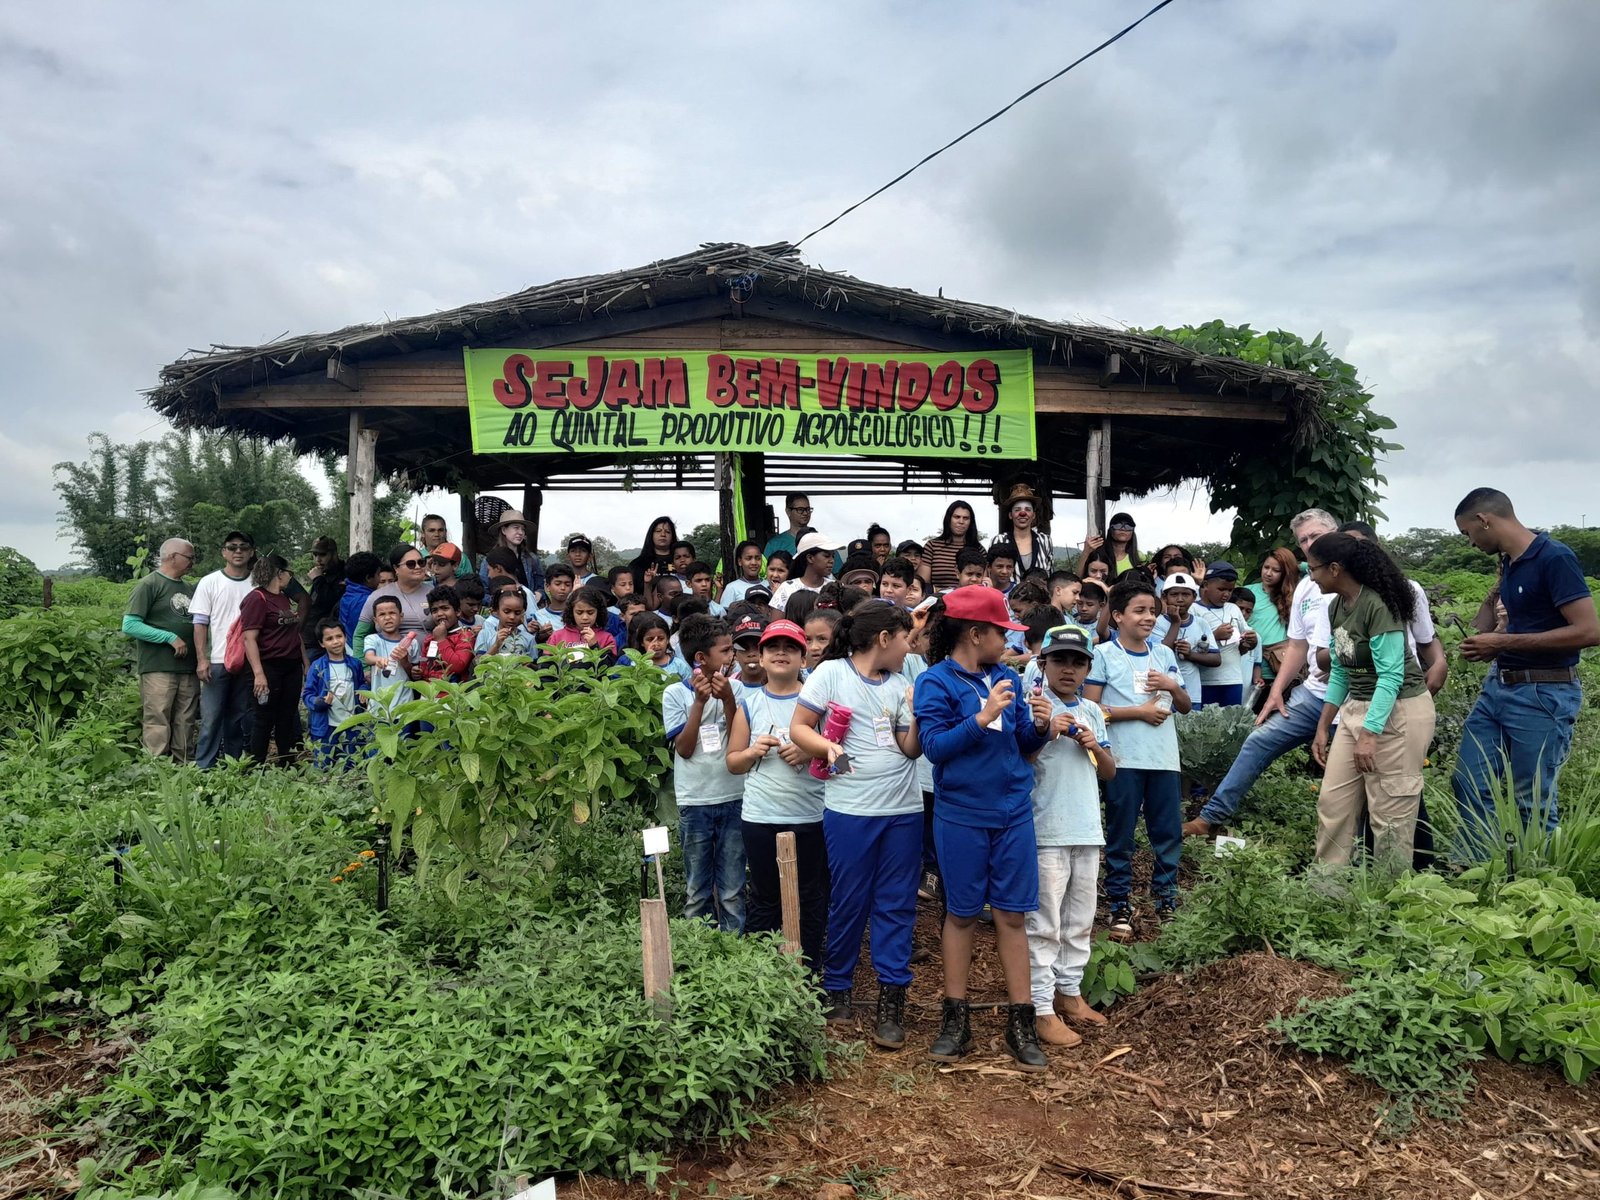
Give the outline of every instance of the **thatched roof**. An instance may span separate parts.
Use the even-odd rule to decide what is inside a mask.
[[[1098,327],[1045,320],[994,307],[875,284],[806,265],[795,247],[784,242],[757,247],[716,242],[691,253],[638,268],[550,282],[495,300],[422,316],[351,326],[330,333],[289,336],[254,348],[218,345],[191,351],[161,370],[159,385],[147,393],[151,406],[182,428],[217,424],[218,401],[225,391],[325,370],[330,360],[352,363],[414,351],[454,349],[467,345],[525,344],[532,335],[549,345],[564,328],[592,322],[595,333],[570,331],[569,341],[644,328],[656,306],[734,299],[754,312],[806,312],[816,325],[878,323],[908,339],[991,339],[997,346],[1028,347],[1066,365],[1100,366],[1117,354],[1124,375],[1152,383],[1176,383],[1188,390],[1271,395],[1298,411],[1321,391],[1317,380],[1301,373],[1197,353],[1161,338]]]

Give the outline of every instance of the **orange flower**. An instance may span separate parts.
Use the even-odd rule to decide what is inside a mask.
[[[349,863],[345,869],[347,872],[359,869],[364,864],[359,861]]]
[[[359,857],[366,859],[370,859],[376,857],[376,852],[370,849],[366,849],[359,852]]]
[[[342,883],[344,879],[342,874],[332,876],[330,882],[335,883]]]

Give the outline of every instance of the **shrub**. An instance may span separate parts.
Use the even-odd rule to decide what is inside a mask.
[[[131,662],[127,644],[117,628],[90,613],[38,610],[23,612],[0,623],[0,721],[14,727],[36,712],[70,717],[90,692]]]
[[[39,572],[31,560],[13,548],[0,546],[0,619],[5,619],[28,607],[38,605],[42,598],[42,580]]]
[[[1173,718],[1177,730],[1183,774],[1210,792],[1223,780],[1254,725],[1255,717],[1248,707],[1211,705]]]

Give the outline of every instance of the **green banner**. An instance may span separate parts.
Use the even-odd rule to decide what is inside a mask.
[[[858,454],[897,457],[983,457],[1030,460],[1036,457],[1031,351],[868,356],[813,353],[778,355],[754,351],[646,351],[583,346],[556,350],[470,349],[464,351],[473,448],[475,453],[587,453],[651,455],[727,451],[828,455]]]

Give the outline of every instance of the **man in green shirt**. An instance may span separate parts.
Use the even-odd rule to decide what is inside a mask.
[[[135,585],[120,630],[135,642],[142,711],[142,742],[152,755],[168,755],[180,762],[187,761],[193,752],[199,713],[199,683],[192,651],[193,627],[189,611],[194,587],[182,577],[193,566],[195,555],[191,542],[172,537],[161,545],[158,569]]]

